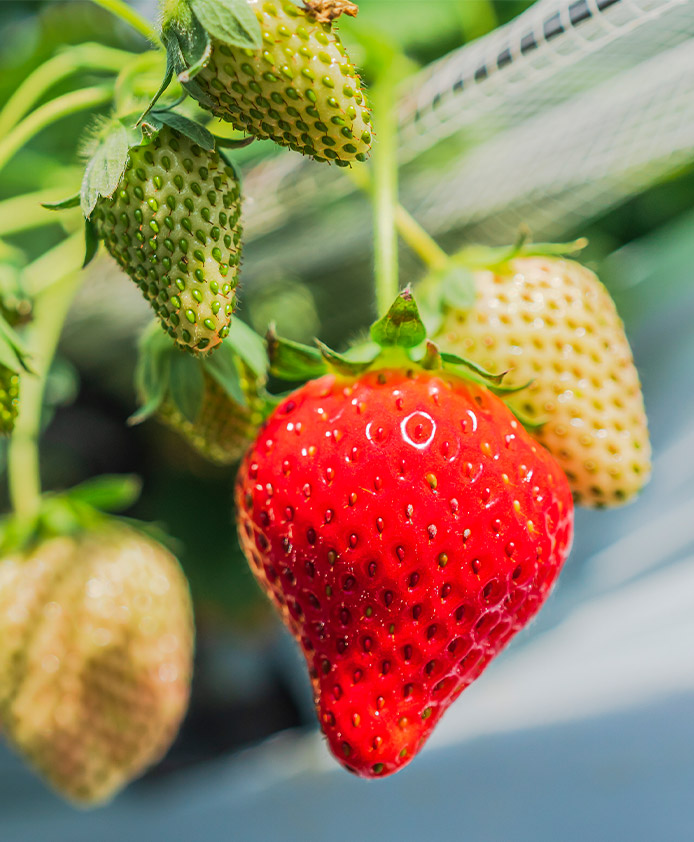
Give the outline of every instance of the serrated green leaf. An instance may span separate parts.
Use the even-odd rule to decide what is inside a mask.
[[[125,125],[120,121],[112,121],[100,137],[93,154],[87,165],[82,183],[80,204],[85,217],[90,218],[99,197],[111,197],[117,188],[127,164],[129,149],[142,144],[141,133],[136,129]]]
[[[268,360],[264,341],[257,333],[237,317],[232,320],[229,334],[224,344],[232,347],[259,379],[264,380],[267,374]]]
[[[83,503],[105,512],[117,512],[130,508],[140,496],[142,485],[140,478],[134,475],[105,475],[88,480],[69,490],[66,494],[73,502]]]
[[[266,337],[270,373],[277,378],[289,381],[301,381],[318,377],[326,373],[327,367],[322,355],[318,349],[279,337],[272,326],[268,330]]]
[[[190,0],[190,4],[197,18],[211,36],[220,41],[230,46],[254,50],[259,50],[262,46],[262,33],[260,24],[254,12],[246,0]]]
[[[74,195],[58,202],[51,203],[45,202],[40,205],[46,209],[53,210],[63,210],[78,207],[80,204],[80,192]]]
[[[426,330],[419,313],[416,302],[409,288],[402,291],[385,316],[371,326],[371,338],[382,347],[393,347],[412,348],[424,341],[426,337]]]
[[[179,352],[171,360],[171,364],[169,380],[169,394],[174,404],[186,419],[194,424],[198,417],[202,404],[204,392],[204,381],[202,363],[190,355]]]
[[[225,392],[235,403],[245,407],[247,403],[247,399],[242,389],[239,373],[236,362],[234,349],[227,344],[228,339],[217,349],[213,355],[203,361],[204,368],[217,382]]]

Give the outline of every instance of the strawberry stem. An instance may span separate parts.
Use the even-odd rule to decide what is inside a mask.
[[[84,110],[94,108],[107,103],[111,100],[114,88],[110,85],[103,85],[77,90],[58,97],[50,101],[38,108],[14,127],[12,131],[0,140],[0,168],[1,170],[17,151],[42,130],[58,120]]]
[[[398,159],[396,98],[393,84],[389,80],[388,72],[382,74],[372,92],[371,101],[378,132],[373,154],[373,179],[372,190],[375,218],[374,234],[376,305],[379,317],[386,314],[399,291],[397,237],[395,210],[398,200]]]
[[[127,23],[147,39],[155,43],[159,43],[158,33],[152,25],[132,8],[123,0],[92,0],[92,2],[108,11],[122,20]]]
[[[80,238],[70,238],[39,258],[25,270],[27,290],[35,293],[31,282],[34,277],[39,278],[49,272],[55,280],[35,299],[33,320],[26,330],[26,341],[33,373],[22,374],[20,380],[20,406],[15,428],[10,441],[8,456],[8,472],[10,496],[13,508],[19,518],[28,521],[37,516],[41,502],[41,492],[38,443],[40,432],[44,389],[65,318],[73,298],[83,278],[78,268],[81,264],[83,247]]]
[[[398,204],[396,210],[396,222],[399,235],[412,251],[417,254],[429,269],[436,270],[444,268],[447,264],[449,259],[448,255],[419,223],[402,205]]]
[[[20,85],[0,110],[0,137],[6,135],[32,108],[45,94],[59,82],[82,70],[95,70],[118,73],[126,62],[134,57],[132,53],[93,43],[78,45],[49,59],[33,71]]]

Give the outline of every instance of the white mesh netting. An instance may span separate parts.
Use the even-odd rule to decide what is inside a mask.
[[[542,0],[509,24],[435,62],[407,84],[400,106],[400,153],[403,201],[435,235],[460,232],[460,238],[502,242],[512,239],[520,221],[529,224],[536,236],[557,237],[694,160],[694,0]],[[348,178],[334,169],[287,154],[259,166],[247,175],[246,230],[254,253],[248,267],[255,278],[267,268],[267,262],[285,259],[298,271],[320,271],[323,262],[367,248],[371,223],[366,205]],[[253,241],[272,235],[272,254],[258,254]],[[329,216],[320,212],[326,204],[340,200]]]

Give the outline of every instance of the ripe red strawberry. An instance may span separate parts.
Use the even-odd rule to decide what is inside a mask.
[[[275,410],[242,464],[235,487],[240,539],[254,573],[304,651],[312,679],[319,720],[333,754],[351,771],[366,778],[394,773],[413,758],[449,705],[542,606],[568,554],[572,536],[573,504],[566,478],[548,452],[532,440],[501,401],[484,388],[444,371],[377,369],[356,377],[329,374],[298,389]]]

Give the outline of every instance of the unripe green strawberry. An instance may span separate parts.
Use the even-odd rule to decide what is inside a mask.
[[[19,400],[19,377],[18,373],[9,368],[0,365],[0,434],[4,435],[8,435],[13,431],[18,412]]]
[[[185,134],[165,125],[151,141],[129,149],[127,164],[112,197],[99,196],[90,218],[110,253],[139,286],[173,339],[190,351],[205,354],[215,349],[227,334],[234,306],[241,252],[241,201],[239,181],[232,168],[224,163],[217,151],[204,149]]]
[[[239,129],[261,138],[269,139],[321,161],[332,161],[343,166],[367,159],[371,144],[370,113],[366,104],[359,77],[331,22],[342,13],[356,14],[355,4],[335,1],[317,0],[302,8],[287,0],[247,0],[247,6],[255,15],[260,26],[256,47],[243,46],[219,26],[218,20],[233,13],[220,3],[217,17],[208,17],[212,0],[190,0],[190,9],[182,9],[181,0],[168,3],[164,13],[163,36],[171,55],[184,57],[185,66],[175,65],[178,72],[184,72],[197,61],[203,64],[184,85],[190,94],[213,113]],[[207,43],[208,53],[202,58],[186,47],[194,40]],[[201,31],[195,40],[189,36],[192,27]]]
[[[181,435],[198,453],[210,461],[220,465],[227,465],[237,463],[255,438],[264,416],[264,403],[257,395],[257,386],[254,374],[246,368],[241,378],[241,385],[247,400],[247,405],[242,405],[233,400],[216,380],[208,374],[204,373],[204,389],[201,406],[195,421],[189,421],[170,397],[161,405],[157,413],[158,418]]]
[[[23,319],[13,306],[7,304],[4,296],[0,294],[0,435],[8,435],[12,433],[19,410],[20,371],[29,371],[26,360],[26,353],[23,348],[20,340],[11,325],[21,323]]]
[[[155,323],[145,332],[140,342],[135,384],[141,408],[131,420],[136,424],[154,415],[177,432],[202,456],[222,466],[238,462],[255,438],[272,402],[265,390],[267,361],[264,345],[260,337],[240,320],[235,318],[229,337],[215,355],[201,360],[182,354],[173,346]]]
[[[69,799],[86,804],[104,801],[167,751],[187,706],[192,666],[193,630],[189,588],[175,559],[162,546],[121,524],[107,523],[75,536],[46,539],[31,549],[6,556],[0,564],[0,727],[14,747],[52,786]]]
[[[650,475],[650,444],[640,384],[630,348],[613,301],[594,273],[574,261],[542,256],[519,256],[497,267],[474,272],[476,299],[471,309],[448,307],[436,340],[443,349],[471,359],[493,371],[507,371],[509,385],[532,384],[506,401],[532,422],[546,422],[531,432],[552,453],[567,475],[576,501],[587,506],[599,507],[623,504],[643,488]]]

